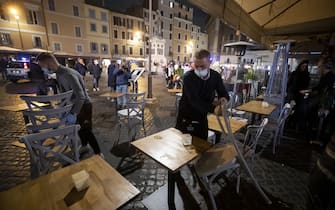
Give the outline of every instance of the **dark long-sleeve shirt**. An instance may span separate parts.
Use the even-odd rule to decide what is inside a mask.
[[[85,88],[81,74],[75,70],[70,68],[68,68],[62,65],[60,65],[57,70],[56,73],[57,80],[59,84],[62,93],[71,90],[73,90],[73,94],[71,100],[73,104],[73,106],[71,112],[78,115],[84,103],[89,102],[90,100]]]
[[[183,83],[183,93],[182,97],[180,101],[179,110],[179,117],[183,117],[194,120],[201,120],[207,116],[208,112],[212,112],[214,107],[213,102],[215,98],[215,92],[219,98],[224,97],[229,101],[229,96],[223,84],[220,74],[213,70],[210,70],[210,78],[206,80],[203,80],[196,75],[193,70],[187,72],[184,76]]]

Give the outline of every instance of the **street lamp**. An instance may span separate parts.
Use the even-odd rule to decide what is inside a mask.
[[[152,99],[153,98],[152,91],[152,82],[151,65],[152,59],[151,55],[152,41],[152,0],[149,0],[149,56],[148,54],[149,58],[148,60],[149,64],[149,68],[148,83],[148,93],[147,97],[148,99]]]
[[[23,49],[23,43],[22,36],[20,28],[19,20],[20,18],[18,14],[17,16],[17,10],[13,8],[12,7],[11,12],[14,16],[15,20],[16,19],[19,35],[20,39],[21,49]]]

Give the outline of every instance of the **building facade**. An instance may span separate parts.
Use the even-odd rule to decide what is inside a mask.
[[[131,59],[132,58],[145,58],[145,31],[144,33],[145,28],[143,19],[138,17],[128,15],[116,12],[111,12],[110,19],[110,23],[111,33],[110,37],[111,43],[111,49],[112,47],[111,53],[113,58]]]
[[[21,1],[12,2],[0,0],[0,46],[6,46],[22,50],[25,49],[38,48],[42,48],[47,49],[48,47],[47,36],[45,28],[45,21],[43,17],[43,11],[39,0]]]
[[[94,6],[88,4],[84,4],[84,15],[85,19],[86,37],[85,47],[87,50],[86,55],[93,57],[106,58],[111,59],[111,53],[110,30],[110,23],[109,25],[110,15],[109,10]]]

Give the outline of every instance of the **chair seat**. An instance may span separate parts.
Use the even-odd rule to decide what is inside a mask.
[[[195,166],[195,170],[196,170],[199,176],[207,176],[214,173],[218,169],[222,169],[226,165],[228,169],[229,167],[235,165],[236,161],[237,153],[234,147],[235,146],[231,144],[227,144],[225,145],[221,145],[217,147],[214,147],[205,152],[197,162]]]

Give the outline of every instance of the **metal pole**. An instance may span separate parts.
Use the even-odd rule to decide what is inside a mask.
[[[147,98],[152,98],[152,82],[151,65],[151,51],[152,39],[151,41],[152,35],[152,0],[149,0],[149,56],[149,67],[148,84],[148,93]]]
[[[16,17],[16,20],[18,28],[19,36],[20,38],[21,48],[24,49],[22,36],[19,23],[19,18]]]

